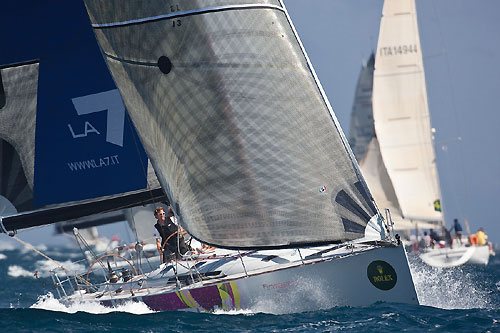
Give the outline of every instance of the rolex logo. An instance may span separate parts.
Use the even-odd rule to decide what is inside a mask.
[[[372,285],[379,289],[384,290],[389,290],[393,288],[396,284],[397,280],[397,275],[395,269],[388,263],[384,261],[378,260],[370,263],[367,268],[367,275],[368,279]]]

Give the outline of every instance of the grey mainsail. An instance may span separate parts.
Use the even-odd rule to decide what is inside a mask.
[[[183,225],[191,235],[210,244],[232,248],[263,248],[345,241],[363,237],[367,223],[377,213],[349,147],[322,92],[281,1],[151,1],[146,4],[135,1],[101,1],[87,0],[85,3],[104,56],[159,179]]]
[[[375,134],[375,130],[373,122],[372,97],[373,77],[375,58],[373,52],[370,56],[368,61],[363,65],[358,79],[353,106],[351,112],[349,134],[349,143],[354,153],[359,163],[367,151],[368,146]]]
[[[37,88],[38,76],[38,61],[17,64],[12,66],[6,66],[0,67],[0,76],[2,84],[2,102],[0,109],[0,196],[6,198],[2,215],[11,214],[20,211],[32,209],[33,203],[34,151]],[[11,208],[6,210],[7,202]],[[10,96],[7,104],[7,95]]]

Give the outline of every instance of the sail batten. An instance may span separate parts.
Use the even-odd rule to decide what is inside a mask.
[[[146,8],[131,2],[89,0],[85,2],[99,43],[107,62],[161,183],[180,218],[181,224],[196,238],[213,245],[231,248],[273,248],[285,246],[338,242],[363,237],[366,225],[376,212],[366,199],[371,197],[364,186],[359,187],[360,176],[341,131],[332,114],[284,9],[279,1],[187,1],[182,3],[154,1]],[[238,9],[211,12],[99,29],[100,24],[142,19],[152,12],[168,16],[172,5],[180,12],[203,10],[219,3]],[[340,203],[334,199],[343,192]],[[142,66],[157,62],[158,66]]]
[[[172,19],[177,18],[195,15],[218,12],[230,10],[253,9],[263,9],[261,8],[275,9],[283,11],[282,7],[274,5],[254,4],[238,4],[240,5],[219,6],[215,7],[203,8],[174,13],[155,16],[142,18],[137,19],[118,22],[104,23],[96,24],[92,24],[92,27],[98,29],[126,26],[151,22],[168,19]]]

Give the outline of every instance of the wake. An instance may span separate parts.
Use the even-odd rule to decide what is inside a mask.
[[[150,314],[155,312],[148,308],[147,305],[141,302],[133,302],[131,301],[121,305],[112,308],[106,307],[98,303],[81,301],[72,303],[67,305],[62,303],[57,299],[56,299],[52,293],[49,293],[45,295],[39,296],[37,302],[29,307],[33,309],[40,309],[50,311],[61,312],[73,314],[79,312],[84,312],[92,314],[105,314],[113,312],[122,312],[141,315],[142,314]]]

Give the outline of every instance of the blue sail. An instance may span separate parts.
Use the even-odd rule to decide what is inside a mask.
[[[38,65],[36,109],[33,196],[34,207],[112,195],[146,188],[148,159],[140,142],[116,87],[103,59],[91,28],[83,2],[61,0],[46,2],[21,0],[4,4],[0,16],[3,28],[0,34],[4,51],[0,53],[0,74],[6,75],[3,71],[28,64]],[[15,87],[9,87],[7,80],[1,80],[4,104],[8,107],[10,97],[16,94]],[[8,140],[0,132],[0,138]]]

